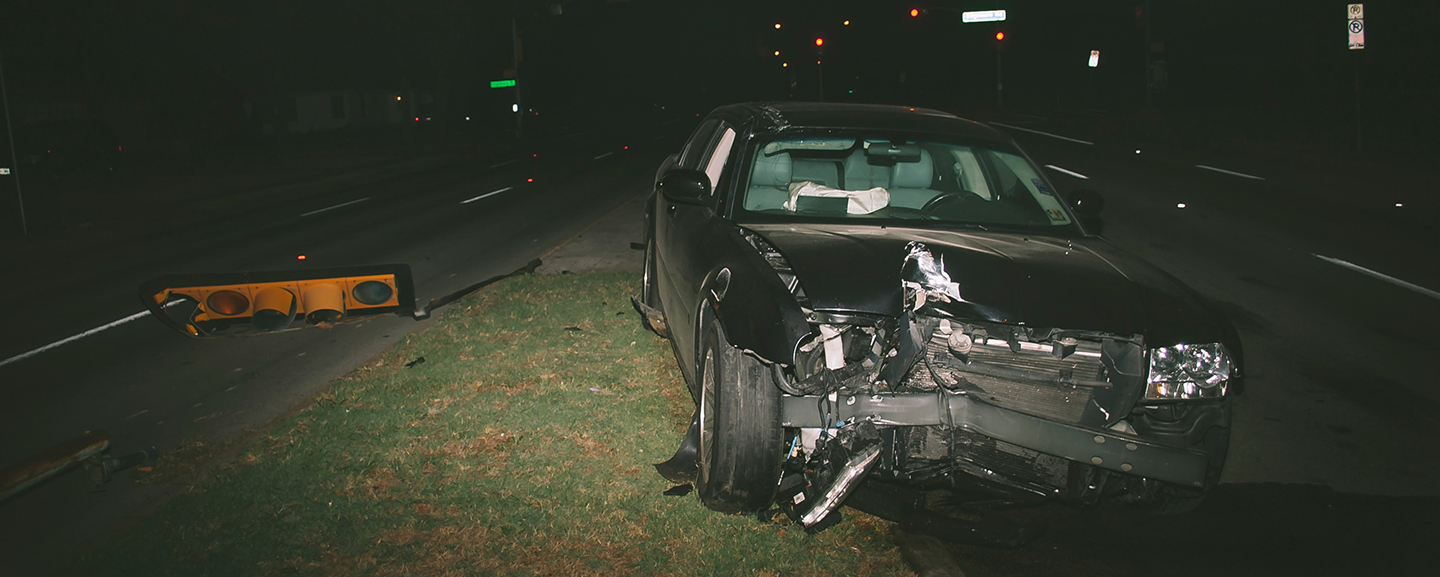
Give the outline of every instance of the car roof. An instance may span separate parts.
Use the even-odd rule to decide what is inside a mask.
[[[806,102],[787,102],[756,102],[728,105],[716,109],[714,113],[727,113],[756,121],[754,132],[773,132],[805,128],[849,128],[945,134],[970,139],[979,139],[1007,143],[1012,140],[1006,135],[986,125],[945,112],[925,108],[893,105]]]

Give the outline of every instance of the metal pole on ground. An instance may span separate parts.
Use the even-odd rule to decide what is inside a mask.
[[[14,179],[22,227],[22,235],[28,237],[28,225],[25,213],[24,203],[20,185],[18,164],[16,157],[13,133],[8,105],[8,92],[5,86],[3,70],[3,58],[0,58],[0,99],[3,99],[8,136],[12,160],[11,176]]]

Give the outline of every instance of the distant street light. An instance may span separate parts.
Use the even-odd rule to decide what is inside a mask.
[[[843,23],[844,26],[846,26],[850,25],[850,21],[849,20],[845,20]]]
[[[779,51],[775,51],[774,54],[775,56],[779,56],[780,54],[780,52]]]
[[[776,23],[775,25],[774,23],[774,28],[778,30],[779,29],[781,29],[781,25],[780,23]]]

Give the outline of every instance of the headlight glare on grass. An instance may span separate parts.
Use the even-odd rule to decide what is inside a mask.
[[[1223,346],[1218,343],[1204,344],[1182,344],[1151,349],[1145,400],[1182,400],[1220,398],[1225,396],[1231,370],[1231,363]]]

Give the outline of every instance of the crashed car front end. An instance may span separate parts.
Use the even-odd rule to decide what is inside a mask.
[[[938,258],[922,243],[909,243],[900,271],[904,307],[898,316],[812,309],[801,280],[780,253],[759,234],[745,235],[791,290],[812,326],[811,337],[799,343],[792,364],[770,366],[775,385],[783,390],[783,425],[793,433],[776,502],[805,526],[819,526],[853,488],[867,478],[954,489],[980,503],[1016,503],[1054,498],[1086,505],[1107,497],[1141,505],[1157,505],[1199,495],[1217,481],[1228,441],[1229,409],[1227,390],[1239,372],[1225,344],[1189,343],[1155,347],[1146,344],[1144,334],[1118,334],[1077,327],[1043,327],[1005,321],[981,304],[966,301]]]

